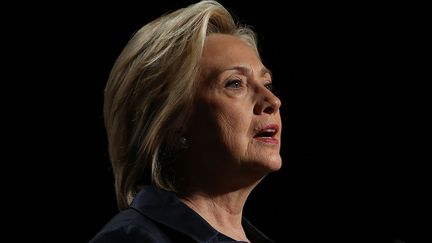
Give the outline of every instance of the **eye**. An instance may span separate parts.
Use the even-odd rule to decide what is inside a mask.
[[[226,88],[237,89],[241,88],[241,80],[235,79],[236,80],[231,80],[227,82],[225,86]]]
[[[273,83],[269,83],[265,84],[265,86],[269,91],[273,91],[274,87],[273,88]]]

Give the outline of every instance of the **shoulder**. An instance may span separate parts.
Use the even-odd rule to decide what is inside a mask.
[[[135,210],[130,208],[123,211],[119,213],[106,224],[99,232],[89,243],[132,243],[139,242],[146,243],[167,242],[171,242],[165,234],[161,231],[160,227],[151,220],[146,217]]]

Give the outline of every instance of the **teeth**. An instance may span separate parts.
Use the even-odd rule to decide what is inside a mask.
[[[273,128],[266,128],[268,129],[259,130],[255,136],[253,137],[273,137],[276,133],[277,129]]]

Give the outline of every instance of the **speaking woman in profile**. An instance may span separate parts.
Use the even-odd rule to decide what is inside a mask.
[[[270,71],[262,64],[257,49],[255,35],[250,29],[236,25],[232,17],[225,8],[215,1],[203,1],[163,16],[142,27],[132,38],[121,53],[112,69],[105,91],[104,115],[109,145],[109,151],[115,178],[115,186],[120,212],[92,239],[90,243],[115,242],[149,242],[153,243],[178,242],[273,242],[242,216],[244,204],[254,187],[269,173],[278,170],[281,166],[280,146],[281,120],[279,109],[281,102],[272,92],[272,77]]]

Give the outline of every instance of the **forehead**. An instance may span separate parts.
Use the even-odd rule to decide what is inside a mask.
[[[212,34],[207,36],[203,51],[202,57],[200,61],[201,71],[206,72],[210,71],[212,72],[225,69],[225,67],[239,65],[243,66],[247,66],[253,69],[256,68],[261,69],[263,66],[257,54],[254,49],[250,46],[246,42],[235,36],[223,34]]]
[[[243,49],[241,50],[250,49],[255,55],[255,53],[252,48],[245,40],[243,40],[236,36],[227,34],[221,34],[217,33],[215,34],[211,34],[206,37],[204,49],[204,53],[210,53],[215,54],[215,52],[226,51],[234,51],[238,49],[239,48]]]

